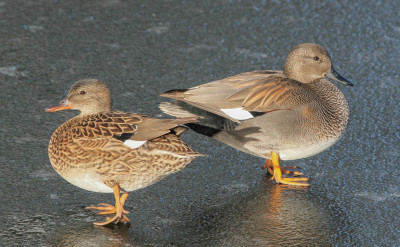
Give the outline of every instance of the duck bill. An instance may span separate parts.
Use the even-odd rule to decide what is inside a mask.
[[[325,77],[332,79],[341,83],[345,85],[352,86],[354,85],[348,80],[335,71],[333,67],[330,69],[332,70],[327,73],[326,73]]]
[[[44,112],[52,112],[59,111],[63,110],[72,109],[72,105],[67,102],[69,101],[64,100],[60,102],[61,103],[57,105],[49,108],[44,109]]]

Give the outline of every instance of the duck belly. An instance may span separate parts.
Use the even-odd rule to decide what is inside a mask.
[[[60,174],[62,177],[70,183],[82,189],[94,192],[103,193],[113,193],[113,189],[105,184],[100,175],[95,173],[96,172],[91,173],[85,172],[71,172],[73,173],[65,174]]]
[[[271,152],[277,152],[282,160],[294,160],[309,157],[317,154],[325,150],[337,142],[342,135],[343,130],[333,133],[323,125],[310,119],[306,119],[296,112],[288,111],[277,111],[260,116],[242,123],[233,130],[222,131],[213,137],[218,140],[235,148],[244,152],[263,158],[270,158]]]
[[[328,140],[315,143],[306,145],[298,145],[297,147],[287,148],[283,148],[277,152],[282,160],[293,160],[305,158],[315,155],[322,152],[330,147],[336,143],[340,138],[336,138],[334,139]]]

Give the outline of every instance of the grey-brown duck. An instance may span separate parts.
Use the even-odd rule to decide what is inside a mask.
[[[349,108],[348,103],[341,91],[332,83],[324,78],[330,78],[343,84],[353,86],[350,82],[338,74],[333,68],[330,57],[326,49],[321,46],[307,42],[294,47],[288,55],[283,71],[267,70],[248,72],[187,89],[171,90],[160,95],[177,100],[173,103],[165,102],[160,104],[160,108],[166,113],[178,117],[200,117],[199,122],[185,124],[197,132],[211,137],[244,152],[266,159],[265,167],[270,172],[277,183],[308,186],[307,178],[282,176],[282,174],[302,175],[303,174],[279,166],[279,160],[292,160],[304,158],[320,153],[338,141],[343,134],[349,120]]]
[[[184,168],[196,157],[201,155],[190,148],[178,137],[186,128],[180,125],[188,123],[196,122],[198,117],[191,117],[179,119],[158,119],[139,114],[116,111],[111,111],[111,97],[108,87],[100,81],[95,79],[85,79],[75,83],[64,100],[58,105],[44,110],[50,112],[68,109],[75,109],[80,111],[79,115],[69,120],[56,129],[50,140],[48,151],[50,160],[53,167],[64,179],[76,186],[89,191],[104,193],[114,193],[115,199],[115,206],[104,203],[87,208],[99,214],[114,215],[101,222],[94,223],[100,225],[122,222],[126,223],[130,220],[124,215],[128,213],[124,208],[124,204],[129,192],[143,188],[152,184],[167,176]]]

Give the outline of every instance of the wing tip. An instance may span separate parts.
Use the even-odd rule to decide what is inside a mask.
[[[161,102],[159,105],[160,110],[169,115],[179,118],[196,117],[200,117],[196,115],[191,113],[190,112],[183,109],[178,105],[173,103],[167,102]]]
[[[179,98],[183,97],[183,93],[188,91],[188,89],[174,89],[170,90],[160,94],[160,96],[170,98]]]

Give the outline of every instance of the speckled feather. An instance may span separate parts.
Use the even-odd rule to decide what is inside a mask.
[[[169,175],[186,167],[194,158],[203,155],[196,152],[186,145],[178,136],[184,129],[183,124],[197,121],[197,117],[192,117],[181,119],[158,119],[139,114],[114,111],[107,111],[97,113],[80,115],[69,120],[56,129],[50,140],[48,151],[50,160],[53,167],[64,179],[77,186],[90,191],[101,192],[113,192],[112,188],[118,184],[122,191],[133,191],[150,185]],[[109,109],[110,105],[107,101],[109,92],[107,87],[102,83],[96,80],[85,80],[76,83],[65,100],[60,105],[74,104],[78,110],[80,105],[84,111],[89,112],[93,109]],[[124,142],[128,141],[139,142],[138,147],[133,147]],[[105,104],[95,103],[104,95]],[[86,91],[80,94],[80,90]],[[86,100],[80,100],[87,96]]]

